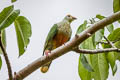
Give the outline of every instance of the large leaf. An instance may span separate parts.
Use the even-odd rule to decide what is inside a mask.
[[[108,76],[108,70],[109,72],[108,68],[109,68],[105,55],[106,54],[101,53],[103,54],[100,53],[98,54],[91,55],[92,62],[91,60],[92,64],[93,67],[94,71],[95,72],[91,72],[92,74],[92,78],[93,76],[94,80],[107,80]]]
[[[31,25],[29,21],[23,16],[19,16],[15,21],[14,25],[15,24],[16,33],[17,35],[17,39],[19,51],[19,56],[20,56],[25,52],[25,48],[27,48],[27,46],[29,43],[29,38],[30,38],[32,33],[31,30]]]
[[[1,32],[2,36],[1,39],[2,37],[2,42],[4,47],[6,48],[6,34],[5,30],[2,30]],[[3,53],[0,47],[0,54]]]
[[[9,6],[9,7],[4,8],[2,12],[0,14],[0,32],[3,28],[4,29],[12,24],[17,17],[20,13],[20,10],[14,10],[14,7],[13,6]]]
[[[90,72],[94,71],[91,65],[91,57],[90,54],[87,54],[85,56],[82,56],[83,54],[80,55],[79,62],[80,63],[78,67],[79,69],[78,70],[79,70],[79,74],[82,80],[91,80],[91,77],[90,77],[91,76],[91,73]],[[93,40],[92,40],[92,37],[89,38],[80,44],[80,46],[79,46],[81,49],[94,49],[94,46],[93,46]],[[85,77],[84,73],[85,73],[88,77]],[[85,72],[83,73],[83,72]],[[89,77],[89,78],[88,78]]]
[[[120,11],[120,0],[113,0],[113,9],[114,13]],[[118,22],[120,23],[120,19]]]
[[[120,28],[118,28],[114,30],[108,37],[109,40],[111,41],[115,41],[119,39],[120,39]]]
[[[87,25],[87,21],[83,21],[85,22],[79,26],[76,33],[78,34],[85,30]]]
[[[112,71],[112,73],[114,76],[117,70],[117,66],[115,62],[116,60],[115,52],[110,52],[107,54],[107,58],[110,64]]]
[[[87,70],[85,69],[81,62],[80,57],[79,58],[79,63],[78,67],[79,65],[78,69],[79,75],[81,79],[82,80],[92,80],[91,75],[91,73]]]
[[[2,66],[2,60],[0,55],[0,70]]]
[[[95,33],[95,42],[97,42],[101,41],[104,35],[104,29],[101,29]]]

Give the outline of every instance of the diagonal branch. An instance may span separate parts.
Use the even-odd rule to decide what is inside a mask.
[[[114,51],[115,52],[120,52],[120,49],[115,48],[111,48],[101,49],[92,50],[84,49],[80,49],[76,48],[72,51],[78,52],[76,53],[87,54],[96,54],[108,52]]]
[[[48,62],[57,58],[72,50],[73,48],[77,46],[92,35],[93,34],[100,29],[101,29],[110,24],[120,19],[120,12],[116,12],[118,13],[115,13],[112,15],[92,25],[87,29],[80,34],[75,36],[72,40],[68,42],[64,45],[63,45],[56,49],[50,52],[52,53],[49,55],[49,58],[46,58],[46,56],[44,56],[36,60],[21,70],[17,73],[16,72],[16,76],[15,76],[17,80],[19,80],[23,79],[33,72],[40,67]]]

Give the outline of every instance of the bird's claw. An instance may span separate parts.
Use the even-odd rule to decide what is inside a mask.
[[[46,50],[45,53],[46,57],[49,58],[49,53],[51,53],[51,51],[50,50]]]

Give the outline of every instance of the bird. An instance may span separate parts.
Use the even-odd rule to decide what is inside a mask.
[[[47,57],[50,52],[51,54],[51,50],[53,50],[64,44],[68,41],[70,40],[72,32],[71,25],[70,27],[71,22],[77,19],[77,18],[72,16],[69,14],[65,16],[63,20],[53,25],[48,34],[45,42],[43,52],[43,56],[46,55]],[[49,62],[42,66],[41,67],[40,69],[42,73],[46,73],[49,69],[50,65],[52,61]]]

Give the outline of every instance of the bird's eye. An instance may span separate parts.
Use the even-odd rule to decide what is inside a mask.
[[[70,15],[67,16],[70,17]]]

